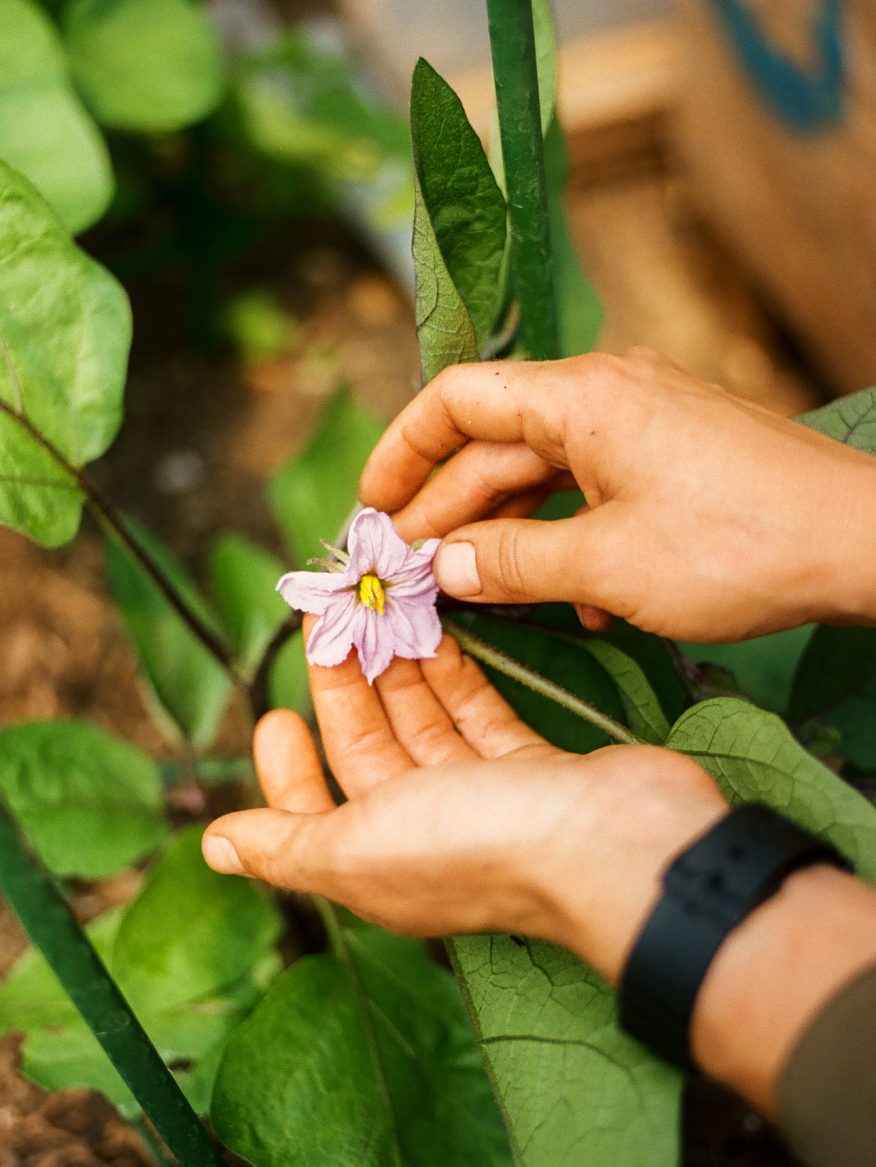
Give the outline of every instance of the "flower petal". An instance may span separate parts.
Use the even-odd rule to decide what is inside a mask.
[[[393,596],[389,596],[384,614],[384,622],[390,626],[389,631],[396,655],[409,659],[421,659],[435,656],[442,632],[439,616],[433,603],[425,604],[421,602],[399,601]]]
[[[315,625],[306,645],[306,656],[309,663],[329,667],[342,663],[346,658],[355,640],[362,614],[366,611],[359,603],[354,593],[348,592],[336,596]]]
[[[372,573],[382,580],[390,580],[405,567],[410,556],[415,554],[407,543],[398,535],[389,516],[372,508],[364,508],[355,518],[350,528],[348,540],[348,552],[350,556],[349,570],[356,578]]]
[[[392,626],[385,611],[381,613],[363,606],[364,620],[358,623],[354,640],[364,675],[369,684],[387,668],[397,651]]]
[[[276,589],[287,603],[294,609],[318,615],[322,615],[330,605],[336,602],[337,595],[347,589],[351,590],[353,581],[348,578],[348,572],[338,573],[303,571],[296,571],[285,574],[279,581]]]

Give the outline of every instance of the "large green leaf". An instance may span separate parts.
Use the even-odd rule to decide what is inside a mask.
[[[468,312],[445,265],[418,183],[415,182],[415,200],[413,230],[413,250],[415,273],[415,316],[423,380],[426,384],[448,365],[478,360],[479,353],[475,330]]]
[[[114,183],[108,152],[104,140],[73,89],[63,49],[52,23],[32,0],[4,0],[0,5],[0,158],[26,176],[44,196],[72,232],[82,231],[100,218],[112,198]]]
[[[469,123],[461,103],[454,91],[426,61],[420,58],[413,73],[411,97],[411,127],[414,162],[421,201],[420,212],[427,214],[448,274],[465,305],[480,347],[487,341],[496,313],[499,274],[507,231],[507,207],[479,139]]]
[[[575,643],[542,633],[537,629],[505,623],[488,617],[476,616],[464,622],[467,628],[511,657],[593,704],[601,711],[623,722],[626,714],[617,688],[605,668]],[[536,692],[485,666],[491,680],[524,720],[556,746],[583,754],[611,742],[605,733]]]
[[[215,1072],[226,1038],[246,1016],[280,968],[273,945],[281,929],[280,915],[259,887],[244,880],[219,876],[207,869],[200,855],[200,831],[196,829],[178,836],[149,875],[139,896],[127,907],[102,916],[86,930],[164,1059],[175,1071],[192,1104],[201,1114],[207,1111]],[[24,955],[0,988],[0,1034],[15,1030],[26,1032],[21,1064],[25,1073],[49,1090],[84,1085],[101,1091],[127,1114],[137,1114],[139,1107],[71,1003],[43,957],[32,950]]]
[[[103,878],[135,862],[159,845],[167,831],[163,811],[163,788],[158,767],[145,753],[95,727],[79,721],[47,721],[25,723],[0,730],[0,793],[46,865],[56,874]]]
[[[344,924],[335,955],[304,957],[285,973],[228,1042],[216,1084],[211,1114],[216,1131],[227,1145],[259,1167],[328,1167],[355,1162],[360,1167],[503,1167],[510,1163],[507,1142],[459,994],[450,976],[428,960],[417,942],[389,935],[355,920]]]
[[[449,945],[455,969],[461,977],[478,1036],[512,1140],[516,1163],[524,1167],[646,1164],[650,1167],[675,1167],[678,1153],[677,1112],[683,1078],[618,1029],[614,994],[597,975],[564,950],[542,942],[497,935],[454,938]]]
[[[848,396],[842,397],[822,407],[799,416],[796,420],[850,446],[871,454],[876,454],[876,388],[867,388]]]
[[[257,665],[268,642],[290,610],[276,591],[276,585],[285,569],[278,559],[239,535],[229,534],[218,539],[211,549],[209,568],[213,594],[229,633],[235,654],[244,673],[249,673]]]
[[[826,838],[852,860],[859,875],[876,881],[876,807],[813,757],[793,737],[784,723],[776,716],[735,698],[715,698],[701,703],[684,713],[672,729],[666,744],[695,758],[716,780],[730,802],[758,801],[771,805],[806,828]]]
[[[312,437],[305,448],[291,457],[272,479],[269,488],[270,502],[290,550],[301,567],[307,559],[324,555],[321,539],[335,540],[356,503],[359,476],[366,460],[382,431],[382,426],[360,406],[349,392],[345,390],[338,393],[328,402]]]
[[[49,547],[70,541],[78,527],[84,494],[73,472],[104,453],[116,434],[122,415],[122,398],[130,337],[130,314],[127,299],[118,282],[74,245],[59,219],[25,178],[0,162],[0,331],[0,521]]]
[[[174,736],[180,736],[198,748],[206,748],[214,740],[231,688],[229,675],[165,597],[131,552],[114,539],[107,539],[105,547],[108,582],[138,656],[154,711],[161,725]],[[148,552],[190,608],[209,630],[222,636],[216,618],[192,582],[167,549],[141,526],[127,520],[137,540]]]
[[[813,718],[835,727],[842,735],[840,748],[843,755],[861,769],[876,770],[876,629],[866,628],[820,626],[816,630],[800,659],[791,694],[790,715],[795,722]]]
[[[219,39],[204,8],[193,0],[69,0],[63,13],[63,32],[75,81],[98,120],[110,127],[152,133],[176,130],[199,121],[211,113],[223,98],[224,69]]]

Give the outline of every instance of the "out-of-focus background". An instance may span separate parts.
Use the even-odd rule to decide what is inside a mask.
[[[105,214],[80,234],[81,245],[120,276],[133,301],[135,329],[125,426],[95,473],[106,492],[165,539],[197,577],[215,533],[234,528],[280,554],[281,537],[265,498],[265,485],[308,434],[322,404],[343,385],[385,420],[419,387],[411,301],[410,184],[404,116],[410,68],[422,54],[456,86],[478,131],[488,136],[492,119],[485,8],[478,0],[216,0],[207,6],[221,45],[222,99],[181,130],[132,130],[119,115],[105,133],[116,184]],[[570,146],[569,213],[582,260],[603,301],[602,348],[653,345],[704,377],[789,415],[876,380],[876,14],[863,0],[555,0],[561,38],[559,103]],[[63,552],[47,554],[8,531],[0,531],[3,721],[71,715],[86,717],[160,755],[166,748],[144,706],[130,649],[106,593],[99,539],[89,527]],[[0,1042],[0,1167],[142,1163],[136,1147],[108,1109],[82,1093],[48,1096],[15,1076],[14,1041]],[[788,1163],[762,1135],[759,1119],[738,1112],[692,1153],[691,1163]],[[4,86],[0,74],[0,157],[25,168],[29,142],[52,126],[4,120]],[[125,882],[83,891],[77,905],[84,918],[131,892]],[[23,947],[20,933],[0,905],[0,973]],[[231,716],[219,746],[230,753],[246,751],[244,731]],[[66,180],[59,163],[49,182],[59,191]]]

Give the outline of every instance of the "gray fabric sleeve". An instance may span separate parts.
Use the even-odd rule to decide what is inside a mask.
[[[779,1082],[778,1098],[779,1122],[797,1155],[812,1167],[876,1167],[876,965],[851,981],[836,993],[806,1029],[791,1052]]]

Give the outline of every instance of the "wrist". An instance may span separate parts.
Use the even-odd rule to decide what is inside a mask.
[[[773,1117],[778,1080],[787,1057],[810,1020],[843,984],[876,960],[876,891],[851,876],[824,864],[790,874],[777,893],[761,905],[727,936],[710,966],[697,997],[692,1018],[691,1036],[694,1058],[704,1071],[751,1101],[762,1113]]]
[[[829,485],[830,512],[820,526],[824,536],[823,545],[818,537],[814,541],[819,556],[819,567],[810,618],[826,623],[876,625],[876,458],[843,448],[847,459]]]

